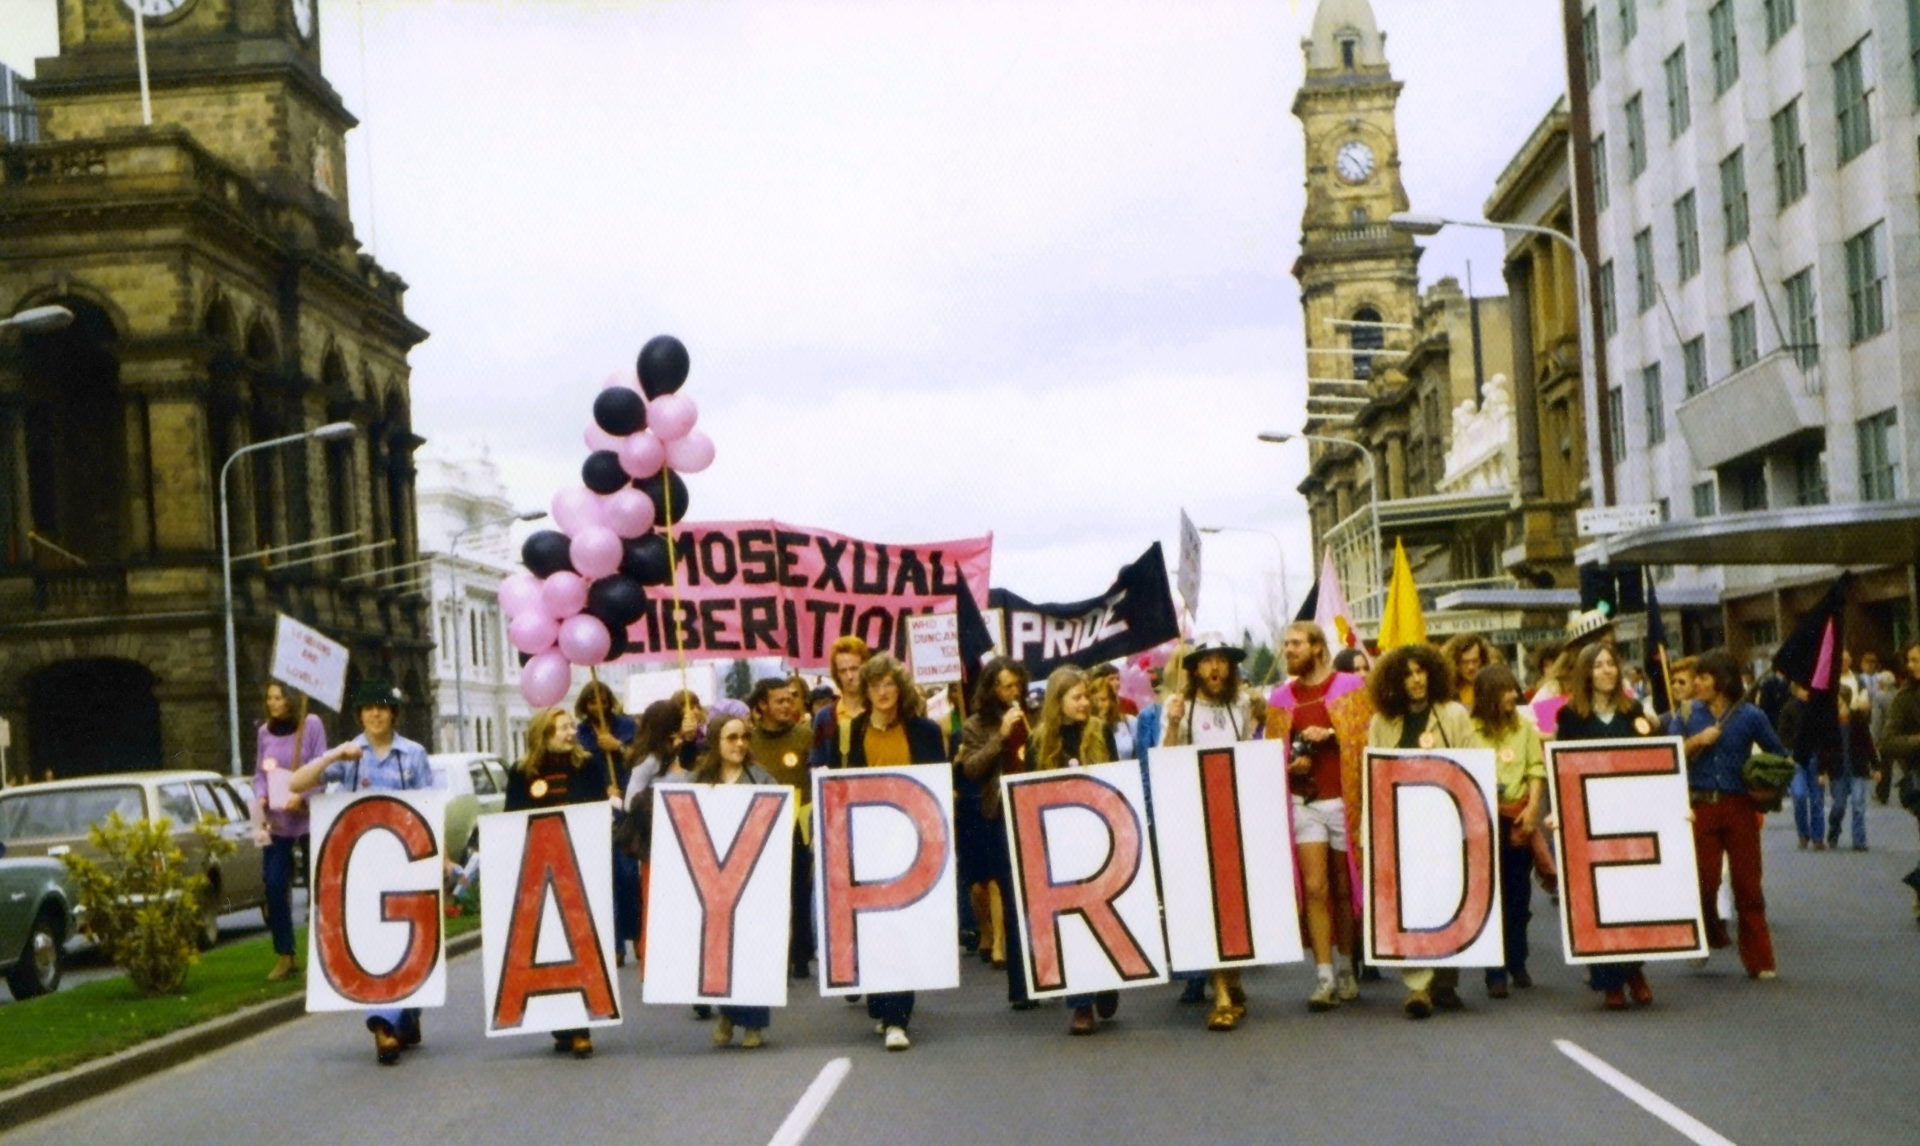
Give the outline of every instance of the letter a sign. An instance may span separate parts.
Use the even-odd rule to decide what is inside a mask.
[[[602,802],[481,817],[483,972],[489,1036],[544,1032],[620,1023],[619,995],[613,968],[614,912],[611,882],[610,806]]]

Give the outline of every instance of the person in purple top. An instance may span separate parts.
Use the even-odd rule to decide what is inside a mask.
[[[307,711],[307,698],[275,682],[266,687],[265,718],[258,727],[256,765],[253,777],[253,818],[255,840],[262,849],[263,877],[266,894],[265,914],[277,959],[267,977],[271,982],[286,979],[295,969],[293,924],[290,899],[295,863],[306,848],[310,822],[303,797],[288,792],[281,808],[270,807],[270,780],[275,771],[290,773],[326,752],[325,732],[319,717]]]

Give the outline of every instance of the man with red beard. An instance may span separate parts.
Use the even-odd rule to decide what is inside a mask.
[[[1265,736],[1287,745],[1296,852],[1301,872],[1307,928],[1316,966],[1317,986],[1308,998],[1309,1010],[1320,1012],[1358,998],[1358,986],[1348,967],[1353,928],[1348,860],[1346,805],[1342,780],[1341,749],[1330,710],[1339,700],[1365,688],[1364,677],[1334,671],[1324,632],[1316,623],[1301,621],[1289,625],[1282,646],[1289,679],[1272,692]],[[1336,949],[1340,954],[1338,977],[1332,955]]]

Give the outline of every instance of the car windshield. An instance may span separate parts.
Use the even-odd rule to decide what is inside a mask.
[[[133,785],[120,786],[76,788],[45,791],[15,790],[0,797],[0,838],[12,841],[45,837],[84,837],[90,825],[104,821],[110,813],[118,811],[124,819],[143,819],[145,812],[139,788]]]

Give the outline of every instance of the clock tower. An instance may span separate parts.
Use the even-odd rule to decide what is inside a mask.
[[[359,678],[390,680],[402,690],[401,732],[425,740],[429,625],[417,567],[409,350],[427,336],[404,312],[405,282],[361,249],[348,208],[344,138],[356,121],[323,75],[316,0],[58,0],[58,55],[38,60],[28,88],[41,121],[38,141],[0,147],[0,314],[58,304],[75,316],[64,330],[0,334],[0,707],[13,732],[12,779],[166,766],[231,768],[223,541],[230,534],[231,609],[243,769],[252,769],[252,727],[269,674],[277,616],[307,623],[349,649],[348,692]],[[144,123],[139,60],[145,55],[152,123]],[[351,732],[350,715],[329,717],[334,734]]]

